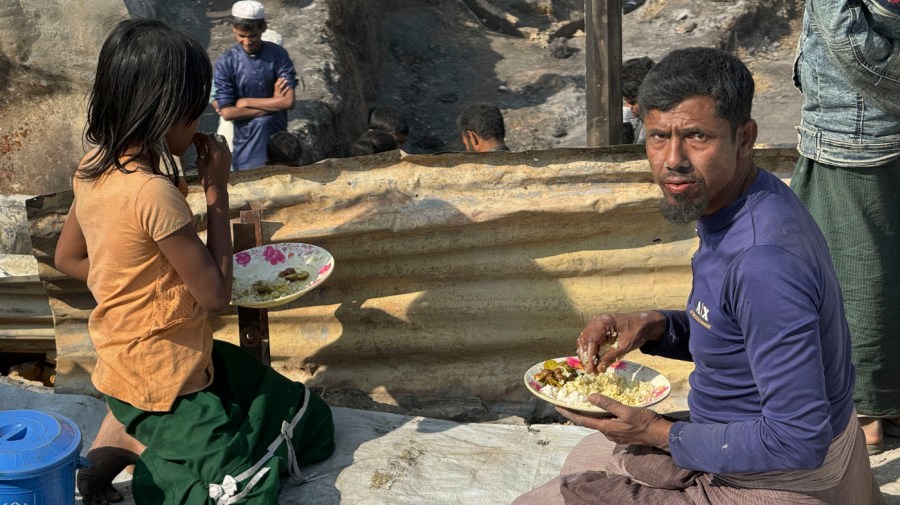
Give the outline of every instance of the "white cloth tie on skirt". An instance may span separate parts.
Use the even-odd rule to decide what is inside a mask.
[[[300,471],[296,452],[291,440],[294,429],[304,414],[307,407],[310,395],[308,390],[304,388],[304,398],[302,406],[294,416],[290,423],[283,421],[280,434],[269,446],[266,453],[253,466],[236,477],[226,475],[221,484],[209,484],[209,497],[215,500],[216,505],[231,505],[245,497],[250,491],[268,472],[270,468],[264,465],[273,456],[282,443],[286,443],[289,463],[289,470],[291,477],[302,482],[307,482],[315,479],[315,473],[306,478]],[[249,478],[249,480],[239,492],[240,484]]]

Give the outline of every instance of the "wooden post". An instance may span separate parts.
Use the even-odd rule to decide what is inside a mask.
[[[586,54],[586,97],[587,119],[587,147],[599,147],[620,144],[622,132],[622,100],[621,77],[622,53],[622,0],[585,0]]]
[[[248,351],[268,367],[271,363],[269,341],[269,334],[268,313],[267,309],[262,309],[243,307],[238,307],[238,316],[240,339],[240,347]],[[261,222],[261,216],[258,210],[241,211],[241,223],[233,223],[234,252],[238,252],[263,245]]]

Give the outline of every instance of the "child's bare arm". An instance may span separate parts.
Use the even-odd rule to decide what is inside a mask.
[[[71,277],[86,282],[90,266],[86,242],[76,215],[75,206],[73,202],[60,234],[55,253],[54,260],[57,270]]]
[[[166,256],[200,306],[209,311],[222,311],[228,306],[231,296],[231,276],[230,267],[228,273],[223,272],[218,261],[213,256],[212,252],[198,236],[193,225],[189,224],[157,242],[161,252]],[[231,261],[231,245],[229,240],[227,254],[229,262]],[[224,256],[224,254],[219,254],[215,256]]]
[[[226,145],[204,134],[196,134],[194,141],[198,151],[198,170],[207,198],[207,244],[203,244],[190,223],[156,243],[178,273],[199,304],[208,311],[221,311],[227,307],[231,299],[232,283],[232,249],[227,186],[231,161],[231,156]]]

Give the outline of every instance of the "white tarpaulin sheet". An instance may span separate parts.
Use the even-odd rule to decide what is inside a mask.
[[[511,502],[515,497],[556,476],[568,452],[590,429],[562,425],[524,425],[481,423],[464,424],[448,421],[335,407],[336,453],[327,461],[302,469],[305,475],[316,472],[318,479],[299,485],[285,479],[279,503],[283,505],[399,505],[502,504]],[[33,409],[59,413],[72,419],[83,430],[85,455],[105,412],[103,401],[80,395],[47,394],[48,389],[27,389],[5,379],[0,385],[0,410]],[[127,474],[122,473],[116,486],[127,496],[124,505],[132,505]]]
[[[516,496],[555,477],[569,450],[591,430],[567,425],[511,425],[480,423],[466,424],[418,417],[336,408],[337,451],[327,462],[303,468],[304,473],[318,472],[320,479],[300,485],[285,479],[279,505],[421,505],[500,505],[510,503]],[[95,435],[105,412],[104,403],[96,398],[80,395],[52,394],[49,388],[29,388],[0,376],[0,410],[31,409],[62,414],[75,421],[82,431],[85,442],[84,455]],[[900,481],[897,470],[900,452],[895,439],[889,438],[886,453],[870,458],[876,478],[888,505],[900,505]],[[128,474],[123,472],[116,486],[127,496],[122,505],[134,505],[130,492]],[[82,504],[77,494],[75,504]]]
[[[325,477],[295,488],[287,487],[282,494],[281,504],[311,505],[352,504],[430,505],[457,504],[507,504],[517,496],[555,477],[570,449],[591,430],[565,425],[514,425],[481,423],[463,424],[441,420],[338,408],[335,412],[337,451],[330,460],[309,468]]]

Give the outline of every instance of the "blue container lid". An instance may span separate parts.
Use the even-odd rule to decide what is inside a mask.
[[[82,445],[81,432],[73,421],[61,415],[30,410],[0,411],[0,479],[25,478],[43,474],[46,470],[57,466],[69,459],[76,461]]]

